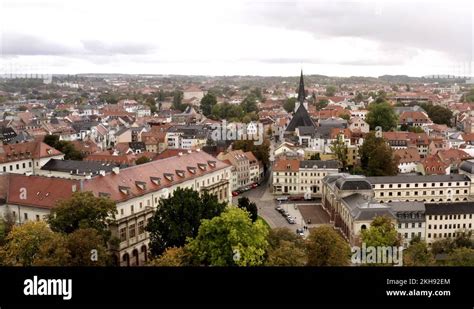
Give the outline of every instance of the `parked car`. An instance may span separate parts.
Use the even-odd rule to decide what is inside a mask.
[[[300,236],[304,236],[304,230],[302,228],[298,228],[297,230],[296,228],[296,234]]]
[[[276,200],[279,201],[287,201],[288,200],[288,196],[280,196],[282,197],[277,197]]]
[[[283,208],[279,207],[281,206],[277,206],[276,205],[275,210],[279,212],[283,211]]]
[[[290,224],[295,224],[295,222],[291,217],[287,217],[287,222]]]
[[[238,196],[239,194],[239,192],[235,191],[233,191],[232,194],[232,196]]]
[[[253,188],[255,188],[259,185],[257,183],[253,183],[251,186]]]

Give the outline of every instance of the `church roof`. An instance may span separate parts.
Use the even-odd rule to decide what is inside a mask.
[[[297,127],[315,127],[315,125],[303,104],[300,104],[298,108],[286,129],[287,132],[294,132]]]

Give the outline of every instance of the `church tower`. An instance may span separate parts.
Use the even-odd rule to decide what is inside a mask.
[[[306,97],[305,93],[304,84],[303,71],[301,70],[300,80],[299,85],[298,91],[297,102],[295,103],[295,107],[294,112],[296,112],[301,104],[305,107],[306,111],[308,108],[308,102],[306,101]]]

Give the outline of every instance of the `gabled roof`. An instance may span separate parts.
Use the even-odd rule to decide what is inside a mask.
[[[32,141],[30,142],[4,145],[0,146],[0,162],[8,162],[26,159],[31,158],[35,159],[51,157],[55,156],[62,155],[62,153],[56,149],[42,142],[38,141]]]
[[[308,113],[308,112],[304,106],[304,104],[300,104],[292,119],[291,120],[286,129],[287,132],[293,132],[295,131],[297,127],[306,127],[310,126],[315,127],[315,125]]]

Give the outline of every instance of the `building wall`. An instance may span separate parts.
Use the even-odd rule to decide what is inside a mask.
[[[445,214],[441,215],[426,215],[426,242],[430,245],[435,241],[439,240],[443,238],[455,238],[457,233],[463,230],[473,230],[473,224],[474,220],[472,214]]]
[[[412,183],[377,184],[373,185],[375,193],[374,199],[379,202],[400,201],[423,201],[430,202],[467,201],[469,198],[471,185],[469,181],[457,181],[459,182]]]

